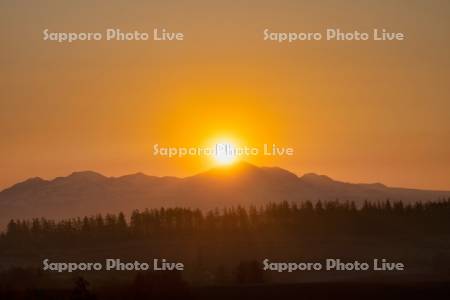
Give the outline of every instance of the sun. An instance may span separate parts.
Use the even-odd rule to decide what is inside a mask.
[[[237,161],[236,147],[234,143],[229,141],[220,141],[216,143],[215,143],[214,147],[215,151],[213,157],[216,164],[221,165],[230,165]]]

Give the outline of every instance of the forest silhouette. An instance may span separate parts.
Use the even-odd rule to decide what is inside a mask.
[[[312,203],[308,201],[298,204],[285,202],[268,204],[260,207],[252,206],[246,208],[240,206],[204,212],[198,209],[174,208],[148,209],[142,211],[134,210],[128,221],[124,213],[89,216],[56,221],[44,218],[28,220],[11,220],[0,238],[0,246],[5,247],[46,244],[70,244],[84,242],[122,241],[126,239],[155,239],[169,237],[190,237],[196,235],[222,235],[225,239],[227,234],[290,233],[295,233],[300,237],[304,235],[329,235],[333,234],[354,235],[381,235],[385,236],[408,235],[419,236],[429,234],[450,234],[450,199],[435,202],[408,204],[388,201],[373,203],[367,201],[359,208],[352,202],[333,201]]]
[[[123,213],[98,215],[56,220],[41,218],[26,220],[11,220],[6,229],[0,236],[0,255],[3,269],[0,273],[0,297],[7,299],[143,299],[153,298],[172,299],[221,299],[255,297],[272,300],[274,295],[292,296],[302,294],[319,299],[330,299],[326,289],[337,295],[359,298],[371,290],[373,299],[395,297],[395,290],[412,299],[419,299],[422,292],[430,296],[430,290],[437,298],[448,292],[448,282],[450,275],[450,254],[448,250],[450,231],[450,198],[438,201],[407,204],[400,202],[365,202],[359,207],[354,202],[326,201],[294,203],[284,202],[248,207],[239,206],[208,211],[185,208],[169,208],[134,210],[128,217]],[[332,272],[278,274],[262,270],[261,261],[266,257],[279,261],[315,261],[328,257],[337,257],[350,260],[380,257],[397,258],[406,264],[408,271],[398,276],[351,273],[348,278]],[[111,256],[132,261],[137,259],[147,261],[161,256],[185,263],[187,271],[177,272],[125,272],[121,274],[103,271],[95,273],[78,272],[71,274],[44,272],[39,265],[43,257],[55,261],[100,261]],[[345,278],[345,284],[333,284]],[[313,282],[322,282],[320,286]]]

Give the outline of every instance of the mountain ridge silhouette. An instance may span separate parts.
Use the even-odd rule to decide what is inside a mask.
[[[170,207],[176,206],[202,209],[206,210],[230,206],[262,205],[273,202],[286,201],[292,202],[311,201],[354,201],[358,206],[365,201],[383,201],[387,200],[411,202],[439,200],[450,196],[450,191],[435,191],[388,187],[379,183],[357,184],[337,181],[327,176],[310,173],[299,176],[287,170],[277,167],[259,167],[245,162],[241,162],[230,166],[218,167],[184,178],[166,176],[162,177],[152,176],[141,173],[131,174],[118,177],[108,177],[93,171],[84,171],[74,172],[65,177],[57,177],[51,180],[34,177],[18,183],[0,192],[0,228],[11,219],[35,218],[39,217],[62,218],[90,215],[101,213],[115,213],[121,211],[128,213],[135,209]]]

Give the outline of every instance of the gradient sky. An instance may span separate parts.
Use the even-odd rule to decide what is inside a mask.
[[[156,143],[175,146],[198,146],[210,139],[228,136],[249,145],[272,143],[296,148],[295,157],[256,157],[248,160],[258,165],[280,166],[299,174],[315,172],[348,182],[382,182],[388,185],[434,189],[450,189],[450,0],[412,1],[285,1],[268,1],[149,1],[1,1],[0,6],[0,189],[30,177],[38,176],[49,179],[79,170],[95,170],[106,175],[115,176],[141,171],[148,174],[185,176],[211,168],[211,161],[205,158],[168,159],[152,156],[152,145]],[[61,44],[42,41],[42,32],[46,27],[53,31],[104,31],[107,27],[151,32],[155,27],[185,32],[185,41],[173,43],[137,42],[92,42]],[[380,28],[404,32],[408,40],[401,42],[303,42],[288,44],[264,42],[262,32],[266,28],[276,31],[323,31],[328,27],[365,31]]]

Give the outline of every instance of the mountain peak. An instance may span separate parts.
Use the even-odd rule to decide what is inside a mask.
[[[261,168],[244,161],[240,161],[233,164],[229,165],[218,166],[197,175],[214,176],[212,177],[220,176],[235,177],[239,177],[243,175],[255,174],[261,172]]]
[[[33,177],[18,183],[10,187],[3,190],[2,192],[6,192],[15,190],[20,189],[27,189],[37,187],[42,184],[45,183],[49,182],[48,181],[43,179],[40,177]]]
[[[89,178],[93,178],[91,179],[98,178],[104,178],[106,177],[101,174],[93,171],[85,170],[87,171],[77,171],[72,173],[67,177]]]
[[[329,177],[325,175],[320,175],[313,173],[307,173],[300,177],[300,178],[302,181],[310,183],[327,183],[334,182],[334,180]]]
[[[55,178],[55,181],[63,180],[65,181],[69,180],[82,181],[98,181],[103,180],[108,178],[99,173],[92,171],[86,170],[88,171],[77,171],[72,173],[66,177],[59,177]]]
[[[209,179],[227,182],[239,182],[243,184],[246,184],[250,182],[257,183],[268,182],[275,183],[296,181],[298,178],[295,174],[278,167],[259,167],[245,161],[241,161],[231,165],[215,167],[207,171],[188,178],[201,180],[206,178]]]
[[[259,167],[245,161],[238,161],[238,162],[228,165],[219,166],[214,168],[215,169],[232,169],[245,170],[254,169],[258,169]]]
[[[138,172],[136,173],[125,175],[115,178],[116,179],[129,182],[144,181],[150,180],[156,178],[155,176],[150,176],[145,174],[141,172]]]
[[[24,183],[39,183],[47,181],[45,180],[40,177],[32,177],[28,179],[23,182]]]

